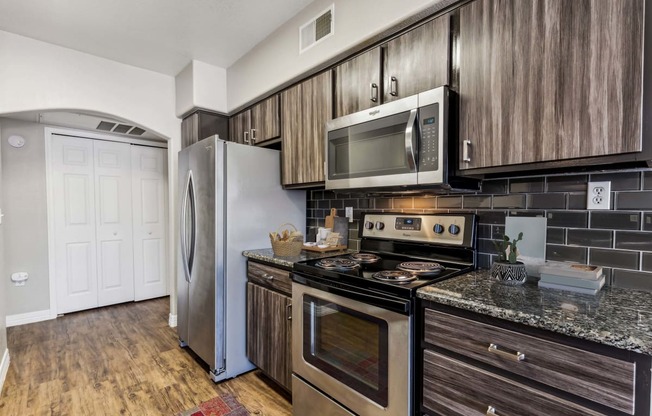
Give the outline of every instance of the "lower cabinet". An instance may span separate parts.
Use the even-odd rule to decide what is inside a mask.
[[[650,357],[549,332],[526,327],[486,316],[449,308],[442,309],[434,303],[433,308],[423,307],[422,368],[421,411],[429,415],[629,415],[650,414]]]
[[[285,291],[291,285],[288,271],[256,263],[249,262],[248,268],[247,299],[247,355],[250,360],[267,375],[287,390],[291,391],[292,362],[291,357],[291,293]]]

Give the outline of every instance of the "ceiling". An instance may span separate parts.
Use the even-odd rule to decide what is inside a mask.
[[[77,0],[0,0],[0,30],[10,32],[142,68],[173,76],[177,74],[193,59],[220,67],[227,68],[276,29],[314,0]]]

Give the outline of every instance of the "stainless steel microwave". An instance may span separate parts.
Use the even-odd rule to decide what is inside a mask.
[[[326,125],[327,135],[325,153],[325,189],[389,188],[448,184],[448,117],[449,91],[447,87],[443,86],[422,93],[329,121]]]

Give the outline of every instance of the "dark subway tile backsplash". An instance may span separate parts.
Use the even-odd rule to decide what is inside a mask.
[[[337,208],[340,216],[344,215],[344,207],[353,206],[355,222],[349,226],[349,249],[359,249],[358,227],[364,211],[430,212],[476,213],[478,217],[478,266],[488,268],[497,256],[492,242],[504,235],[505,216],[542,216],[548,219],[546,252],[548,260],[567,261],[586,264],[594,263],[602,266],[609,284],[652,291],[652,191],[652,169],[641,169],[564,175],[557,174],[514,178],[494,178],[483,181],[479,192],[420,196],[389,194],[376,197],[361,191],[334,192],[322,190],[310,191],[306,211],[309,232],[324,224],[324,218],[332,207]],[[612,209],[607,211],[586,210],[586,189],[589,181],[611,181]]]

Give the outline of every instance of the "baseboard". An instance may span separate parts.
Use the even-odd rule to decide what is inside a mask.
[[[169,317],[169,326],[173,328],[175,328],[177,325],[177,315],[175,314],[171,314],[170,312]]]
[[[3,354],[2,360],[0,363],[0,392],[1,394],[2,390],[6,376],[9,368],[10,360],[9,351],[6,347],[5,350]]]
[[[56,318],[56,315],[53,315],[49,309],[45,310],[32,312],[21,314],[10,315],[6,316],[6,326],[9,327],[21,325],[43,321],[52,319]]]

